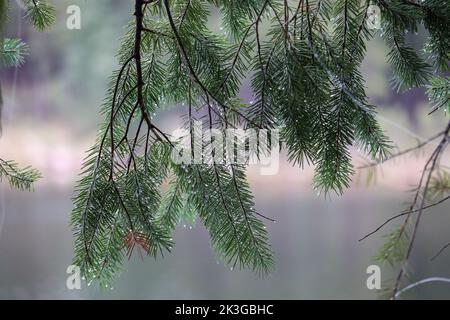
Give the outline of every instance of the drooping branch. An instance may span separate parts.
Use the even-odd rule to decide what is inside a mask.
[[[431,261],[433,261],[439,257],[446,249],[450,247],[450,243],[448,243],[444,245],[430,260]]]
[[[438,201],[429,205],[424,206],[423,208],[419,209],[404,211],[398,214],[391,217],[384,222],[371,232],[367,234],[363,237],[358,240],[358,241],[362,241],[368,238],[373,235],[379,231],[385,226],[391,222],[397,219],[406,215],[414,214],[420,212],[421,210],[425,210],[439,205],[449,200],[450,199],[450,195],[449,195]]]
[[[238,110],[231,108],[217,98],[204,84],[200,79],[196,73],[188,55],[182,39],[175,24],[170,8],[169,2],[168,0],[164,0],[164,4],[168,17],[171,28],[175,36],[177,44],[184,62],[188,69],[193,81],[199,86],[204,93],[208,109],[212,109],[211,103],[210,99],[214,100],[220,106],[237,114],[248,122],[252,124],[261,129],[259,125],[248,118],[248,117]]]
[[[289,161],[301,164],[308,162],[316,165],[314,184],[319,190],[341,192],[350,185],[353,169],[350,147],[356,145],[380,165],[391,145],[375,119],[375,107],[368,104],[364,80],[359,70],[365,54],[365,41],[372,37],[365,24],[369,1],[336,0],[332,5],[326,1],[298,0],[294,9],[291,1],[227,1],[156,1],[136,0],[134,18],[120,52],[122,71],[114,75],[115,89],[109,91],[114,101],[108,101],[107,120],[86,164],[88,175],[80,184],[80,195],[76,202],[73,218],[78,239],[76,247],[77,262],[93,258],[92,265],[96,275],[110,280],[120,263],[123,250],[128,258],[136,245],[153,255],[158,251],[172,248],[172,240],[169,236],[178,222],[190,215],[198,215],[210,234],[213,247],[224,260],[233,267],[237,264],[265,274],[272,268],[273,260],[267,236],[259,217],[273,221],[255,210],[252,195],[245,178],[245,166],[226,163],[176,164],[169,157],[175,142],[153,123],[156,109],[164,103],[187,105],[187,114],[192,158],[198,142],[204,148],[214,148],[213,140],[194,142],[194,119],[201,118],[205,127],[218,130],[226,136],[227,129],[242,126],[263,129],[280,126],[282,146],[289,151]],[[395,217],[406,216],[408,222],[414,214],[421,216],[424,210],[440,203],[421,204],[420,196],[430,180],[429,171],[436,171],[439,150],[425,167],[413,207]],[[208,7],[211,2],[219,6],[219,11],[224,14],[225,35],[215,34],[207,26]],[[252,74],[252,88],[257,97],[255,103],[242,103],[239,98],[239,90],[246,74]],[[394,31],[395,52],[402,50],[402,61],[409,57],[400,37]],[[89,241],[89,256],[81,249],[84,235]],[[403,32],[408,26],[397,29],[396,25],[387,25],[388,30]],[[170,179],[168,192],[161,186],[166,179]],[[266,34],[262,25],[267,22],[269,28]]]
[[[393,292],[392,297],[395,298],[400,284],[405,271],[406,266],[412,252],[423,212],[424,212],[425,203],[428,192],[429,185],[433,174],[439,159],[450,141],[449,132],[450,134],[450,122],[449,122],[445,131],[442,139],[440,143],[431,157],[431,162],[428,174],[425,183],[422,198],[419,207],[419,211],[417,215],[416,221],[414,225],[413,231],[407,250],[403,263],[401,270],[400,270],[396,280]]]

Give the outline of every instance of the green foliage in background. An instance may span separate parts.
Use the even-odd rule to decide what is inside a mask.
[[[430,84],[428,86],[428,94],[430,101],[434,104],[433,108],[431,112],[434,112],[438,110],[443,110],[447,113],[450,113],[450,78],[442,76],[435,76],[430,80]]]

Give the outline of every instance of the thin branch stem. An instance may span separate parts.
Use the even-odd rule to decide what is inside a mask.
[[[438,160],[441,154],[445,147],[448,143],[450,128],[450,122],[449,122],[445,131],[444,136],[430,159],[433,159],[431,163],[431,167],[428,174],[423,193],[421,202],[419,208],[420,208],[409,244],[405,258],[403,261],[403,265],[397,277],[397,278],[392,295],[393,298],[395,298],[401,281],[406,269],[406,265],[409,260],[415,241],[418,229],[421,219],[425,205],[425,202],[431,178],[435,168]]]
[[[450,243],[448,243],[444,245],[430,260],[431,261],[433,261],[437,258],[449,247],[450,247]]]
[[[380,230],[390,222],[394,220],[403,216],[419,212],[422,209],[417,209],[415,210],[411,210],[405,211],[393,216],[385,221],[385,222],[378,227],[377,228],[360,239],[357,241],[362,241],[374,234],[378,232]],[[432,204],[423,207],[422,210],[428,209],[443,203],[449,200],[450,199],[450,195]]]
[[[359,167],[356,169],[364,169],[374,167],[404,155],[422,148],[430,143],[440,137],[444,134],[444,131],[439,132],[439,133],[424,141],[419,143],[417,146],[406,149],[395,154],[385,159],[381,159]]]

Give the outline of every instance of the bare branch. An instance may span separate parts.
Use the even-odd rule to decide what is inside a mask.
[[[437,258],[449,247],[450,247],[450,243],[448,243],[442,247],[430,260],[430,261],[434,261]]]

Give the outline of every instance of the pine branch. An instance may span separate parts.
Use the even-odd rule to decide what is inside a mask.
[[[430,261],[434,261],[436,259],[449,247],[450,247],[450,243],[448,243],[444,245],[430,260]]]
[[[34,183],[41,177],[40,173],[31,167],[21,168],[13,161],[7,161],[0,158],[0,182],[4,179],[6,179],[12,187],[22,190],[32,190]]]
[[[42,0],[22,0],[25,6],[26,12],[26,16],[31,22],[36,30],[43,31],[49,28],[55,21],[55,8],[46,1]]]
[[[28,45],[23,42],[19,39],[11,39],[7,38],[3,39],[0,54],[0,62],[3,66],[8,67],[17,67],[21,66],[24,62],[26,57],[29,53],[29,49]]]
[[[301,165],[308,163],[315,165],[314,187],[320,191],[343,193],[350,185],[354,170],[350,148],[357,147],[378,164],[400,155],[390,156],[391,145],[376,120],[376,107],[369,104],[364,79],[359,69],[366,53],[366,43],[374,35],[366,26],[368,1],[338,0],[299,0],[295,5],[290,1],[260,0],[233,1],[217,0],[150,1],[135,0],[135,17],[129,24],[118,54],[121,68],[113,74],[106,101],[102,108],[105,121],[84,165],[84,176],[79,183],[71,220],[76,238],[75,259],[88,281],[99,279],[101,284],[111,282],[119,270],[124,257],[130,258],[135,251],[144,252],[152,256],[171,250],[173,242],[170,236],[182,220],[193,220],[198,216],[209,232],[212,245],[219,256],[232,267],[248,268],[265,275],[273,269],[273,256],[261,218],[274,221],[254,209],[253,198],[245,176],[246,165],[234,164],[232,159],[209,159],[207,153],[217,153],[214,137],[206,141],[190,141],[191,158],[203,160],[203,164],[175,164],[171,156],[180,143],[155,125],[153,115],[168,105],[183,105],[184,127],[188,130],[185,138],[194,138],[194,121],[200,121],[205,129],[216,129],[226,137],[229,128],[280,129],[282,142],[279,147],[287,149],[290,162]],[[430,67],[417,52],[406,44],[404,31],[415,32],[420,21],[427,21],[427,29],[434,30],[432,51],[437,55],[428,57],[434,66],[443,56],[446,36],[432,20],[427,11],[438,12],[436,4],[429,0],[418,5],[412,1],[375,1],[382,7],[386,39],[390,52],[388,59],[399,78],[397,85],[404,87],[429,84]],[[437,197],[439,181],[433,181],[424,171],[412,207],[408,211],[404,224],[389,237],[385,250],[395,249],[395,261],[400,261],[404,248],[410,246],[409,221],[424,188]],[[207,29],[211,5],[217,7],[222,17],[223,33],[217,34]],[[440,109],[448,102],[440,79],[428,91]],[[239,93],[244,81],[250,73],[255,101],[247,104],[240,100]],[[271,144],[263,142],[259,146],[267,149]],[[445,21],[447,15],[439,14],[440,22]]]
[[[417,232],[421,219],[425,205],[426,198],[428,190],[432,175],[436,167],[438,159],[439,159],[448,144],[449,140],[450,126],[450,122],[449,122],[445,131],[444,136],[435,151],[430,158],[430,168],[425,182],[422,199],[419,206],[419,210],[408,247],[405,257],[403,261],[403,265],[398,275],[395,283],[393,292],[392,297],[395,298],[398,291],[400,283],[404,274],[406,270],[405,267],[410,257],[414,244],[416,238]]]
[[[357,241],[362,241],[373,235],[379,231],[385,226],[391,222],[403,216],[412,214],[417,213],[423,210],[425,210],[434,207],[443,203],[449,200],[450,196],[447,196],[442,199],[434,203],[425,206],[419,209],[404,211],[396,215],[395,215],[388,219],[374,230],[366,235]]]
[[[29,53],[29,46],[19,39],[4,38],[3,35],[4,28],[8,19],[9,3],[5,0],[0,0],[0,67],[20,67],[24,62],[26,57]],[[5,177],[11,186],[23,190],[31,190],[34,182],[41,177],[38,171],[29,167],[22,169],[13,161],[7,161],[0,159],[0,181]],[[27,15],[31,20],[34,26],[38,30],[42,30],[50,26],[54,21],[54,8],[44,1],[24,0],[24,4],[26,5]],[[1,126],[2,116],[3,100],[1,86],[0,84],[0,135],[2,130],[2,124]]]
[[[356,169],[365,169],[377,166],[383,164],[388,161],[395,159],[402,156],[421,149],[432,142],[441,137],[444,133],[444,131],[442,131],[424,141],[418,143],[416,146],[403,150],[383,159],[381,159],[359,167]]]

